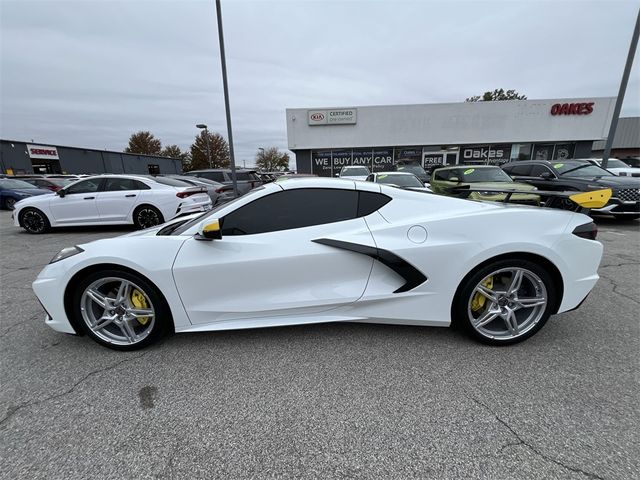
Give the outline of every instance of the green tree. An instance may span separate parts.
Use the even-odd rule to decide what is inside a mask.
[[[194,142],[190,148],[190,160],[185,163],[185,171],[210,168],[225,168],[229,166],[229,147],[225,138],[217,132],[208,132],[209,140],[207,144],[207,133],[203,129],[195,138]],[[211,164],[209,163],[208,152],[211,158]]]
[[[126,153],[153,155],[160,155],[162,150],[161,145],[161,141],[148,131],[138,131],[130,136],[128,145],[125,149]]]
[[[259,150],[256,156],[256,162],[255,160],[256,167],[264,171],[281,171],[288,170],[290,156],[285,152],[280,152],[277,147],[270,147],[268,148]]]
[[[488,91],[481,95],[474,96],[470,97],[465,100],[467,102],[492,101],[517,100],[525,100],[527,99],[526,95],[522,95],[514,90],[505,90],[501,88],[493,91]]]

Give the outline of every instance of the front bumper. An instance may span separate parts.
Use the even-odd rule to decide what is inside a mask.
[[[640,201],[624,201],[614,196],[605,207],[597,209],[591,209],[591,212],[596,213],[602,213],[620,215],[636,215],[640,214]]]
[[[78,334],[68,320],[64,306],[63,296],[63,292],[60,287],[60,277],[56,276],[51,278],[47,277],[46,271],[50,268],[47,266],[33,283],[32,287],[38,299],[45,311],[45,321],[46,325],[59,332],[73,334]]]

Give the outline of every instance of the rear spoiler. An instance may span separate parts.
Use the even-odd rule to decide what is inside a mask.
[[[518,194],[537,195],[544,199],[544,207],[576,211],[580,212],[587,211],[594,208],[602,208],[607,204],[612,195],[612,190],[609,188],[584,192],[564,191],[519,190],[515,189],[485,188],[479,187],[475,188],[468,185],[462,185],[448,189],[451,193],[461,198],[468,198],[472,192],[504,193],[506,197],[500,202],[509,203],[513,195]]]

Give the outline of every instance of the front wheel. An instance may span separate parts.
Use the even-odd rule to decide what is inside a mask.
[[[452,311],[454,321],[459,324],[473,337],[483,343],[494,345],[506,345],[520,342],[532,336],[544,326],[551,314],[556,299],[554,282],[548,272],[538,264],[525,260],[500,260],[483,267],[466,278],[456,294]]]
[[[50,223],[46,215],[42,212],[34,208],[26,208],[19,213],[19,223],[29,234],[37,234],[46,233],[50,228]]]
[[[118,350],[135,350],[146,347],[158,339],[168,331],[171,320],[169,307],[157,288],[144,278],[136,274],[118,270],[106,270],[92,273],[83,279],[75,288],[73,300],[74,314],[86,333],[97,342],[107,347]]]

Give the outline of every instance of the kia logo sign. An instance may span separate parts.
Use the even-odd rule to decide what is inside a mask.
[[[554,116],[561,115],[590,115],[593,111],[594,102],[588,102],[586,103],[569,103],[559,104],[559,103],[552,105],[550,113]]]
[[[311,115],[310,118],[313,121],[320,121],[324,120],[325,116],[323,113],[319,113],[319,112]]]

